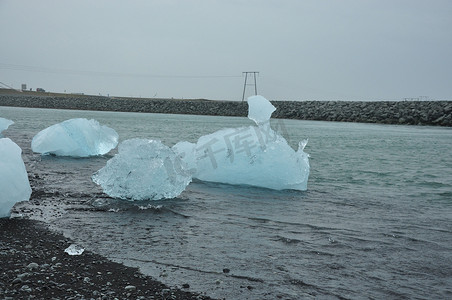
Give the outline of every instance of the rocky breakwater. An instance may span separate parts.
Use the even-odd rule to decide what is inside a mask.
[[[390,124],[425,125],[452,126],[452,101],[377,101],[373,102],[357,101],[313,101],[291,102],[278,102],[271,102],[278,108],[273,117],[282,118],[312,120],[347,122],[377,123]]]
[[[271,101],[277,109],[272,117],[277,118],[347,122],[379,123],[388,124],[423,125],[452,126],[452,101],[376,101],[372,102],[362,101]],[[213,101],[202,99],[183,100],[177,99],[118,98],[76,95],[55,97],[51,96],[0,95],[0,106],[32,107],[39,108],[69,109],[86,110],[115,111],[184,114],[232,116],[247,116],[247,103],[238,101]]]
[[[226,101],[215,101],[200,99],[183,100],[179,99],[135,98],[118,98],[90,96],[72,96],[62,97],[7,95],[0,95],[0,106],[30,107],[37,108],[67,109],[86,110],[111,111],[136,112],[182,114],[211,115],[234,116],[246,116],[248,107],[246,102]]]

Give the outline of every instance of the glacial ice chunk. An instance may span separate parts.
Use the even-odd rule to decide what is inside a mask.
[[[279,190],[287,189],[306,190],[309,173],[309,163],[308,156],[303,150],[304,146],[301,142],[298,151],[294,150],[280,134],[275,132],[267,122],[265,125],[223,129],[201,137],[196,144],[196,157],[197,165],[194,177],[200,180],[232,184],[249,185]]]
[[[32,150],[37,153],[46,154],[51,154],[59,156],[85,157],[101,155],[105,154],[116,147],[118,143],[118,133],[113,129],[99,124],[99,122],[93,119],[89,120],[81,118],[67,120],[51,126],[43,130],[33,137],[32,144]]]
[[[3,118],[0,117],[0,139],[2,136],[2,131],[6,130],[10,125],[14,124],[14,122],[10,120]]]
[[[249,105],[248,118],[254,121],[259,126],[223,129],[208,135],[203,136],[197,141],[195,149],[196,172],[193,177],[201,180],[232,184],[249,185],[279,190],[287,189],[306,190],[310,169],[308,155],[303,150],[308,140],[300,142],[297,152],[288,144],[285,138],[271,128],[269,122],[271,115],[276,109],[268,100],[261,96],[252,96],[247,99]],[[190,152],[186,150],[185,156],[192,161]]]
[[[259,126],[254,126],[235,128],[228,128],[200,137],[196,144],[185,142],[180,142],[173,147],[176,153],[195,171],[192,177],[205,181],[244,185],[249,185],[279,190],[287,189],[306,190],[310,168],[308,155],[303,150],[308,140],[300,141],[297,152],[288,144],[285,138],[271,128],[269,121],[275,108],[268,100],[261,96],[248,97],[249,111],[248,117]]]
[[[192,177],[186,165],[174,151],[157,140],[135,139],[131,139],[123,142],[119,145],[117,154],[107,162],[106,166],[96,172],[93,176],[93,181],[102,187],[104,192],[112,197],[131,200],[157,200],[165,198],[172,198],[176,197],[182,193],[187,185],[191,182]]]
[[[22,201],[28,201],[32,192],[28,178],[27,172],[21,156],[22,151],[20,147],[8,138],[0,138],[0,217],[9,217],[11,209],[15,203]]]
[[[248,118],[254,121],[257,125],[261,125],[269,121],[272,114],[276,109],[267,99],[259,95],[255,95],[257,96],[252,96],[247,99],[249,109],[248,110]]]

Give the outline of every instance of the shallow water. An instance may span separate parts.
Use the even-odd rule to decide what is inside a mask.
[[[87,249],[133,266],[171,285],[189,284],[192,291],[204,292],[213,297],[232,299],[375,298],[427,298],[446,299],[452,296],[452,128],[422,127],[284,120],[274,120],[273,124],[295,149],[299,140],[310,138],[305,151],[310,154],[311,172],[307,191],[276,191],[258,188],[201,182],[194,182],[176,199],[158,201],[130,202],[108,198],[89,178],[115,154],[86,159],[42,157],[31,152],[30,145],[32,137],[47,126],[75,117],[93,118],[117,130],[121,140],[136,137],[159,139],[170,146],[181,140],[196,141],[199,136],[227,127],[235,127],[253,124],[245,118],[51,110],[0,107],[0,116],[16,121],[4,134],[22,147],[33,190],[32,201],[16,205],[16,212],[37,219],[42,219],[79,242]]]

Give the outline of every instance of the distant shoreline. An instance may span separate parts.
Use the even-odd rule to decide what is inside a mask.
[[[452,127],[452,101],[333,101],[270,101],[278,109],[273,113],[272,118],[349,122],[410,125],[427,125]],[[137,98],[93,96],[74,94],[59,94],[43,92],[19,92],[0,89],[0,106],[61,109],[134,112],[180,114],[224,116],[247,116],[247,103],[238,101],[215,101],[204,99],[187,99]]]

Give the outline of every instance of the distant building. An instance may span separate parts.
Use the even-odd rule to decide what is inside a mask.
[[[27,90],[27,85],[26,84],[22,84],[21,86],[21,90],[23,91]]]

